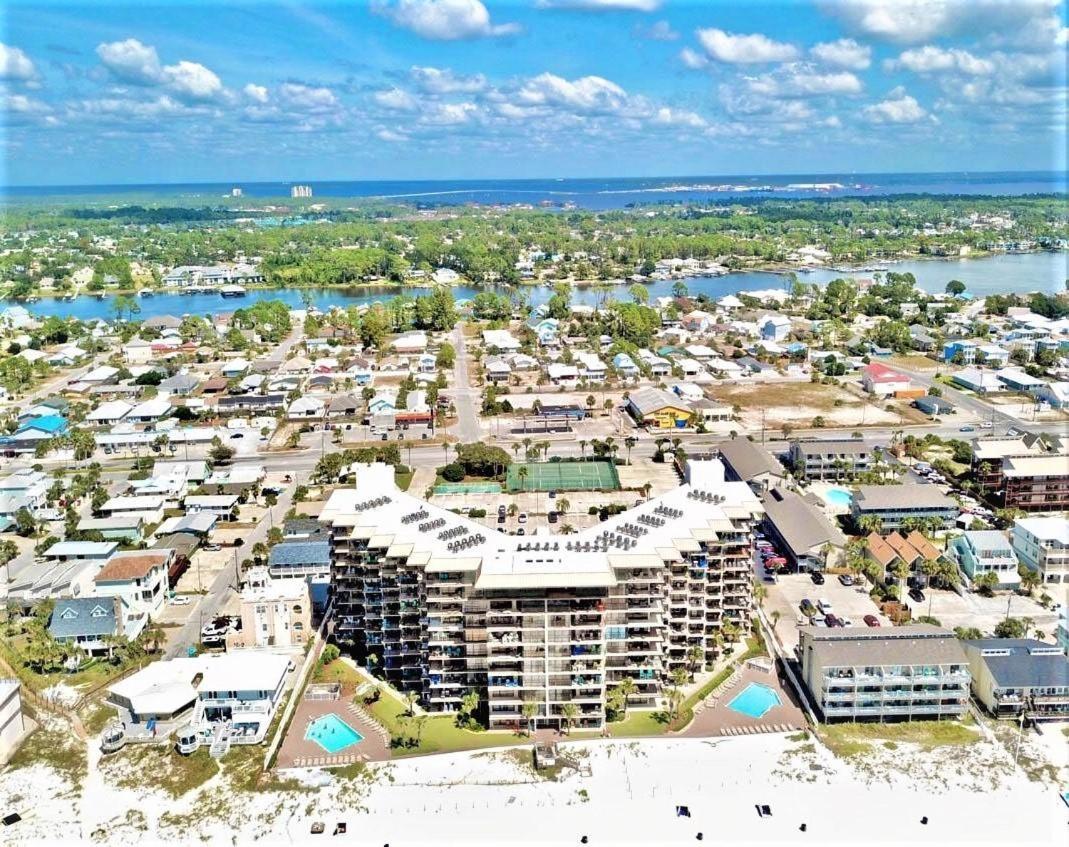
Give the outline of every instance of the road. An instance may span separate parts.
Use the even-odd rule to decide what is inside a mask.
[[[481,402],[481,391],[471,385],[469,369],[469,356],[463,331],[462,325],[458,324],[454,330],[453,337],[456,354],[453,371],[453,384],[447,393],[452,399],[457,412],[458,422],[450,429],[460,442],[466,444],[482,441],[482,430],[478,420]]]
[[[251,549],[258,543],[265,543],[272,523],[267,513],[243,539],[242,545],[233,549],[233,561],[219,572],[207,591],[192,609],[189,617],[176,636],[170,643],[166,652],[167,659],[185,655],[189,647],[199,643],[201,626],[214,618],[225,603],[231,591],[237,591],[237,572],[242,559],[251,556]],[[271,511],[270,516],[284,516],[292,504],[293,486],[283,490]]]

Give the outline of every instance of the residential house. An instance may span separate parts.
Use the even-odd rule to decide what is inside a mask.
[[[790,331],[791,326],[790,319],[785,316],[777,314],[766,314],[758,319],[757,326],[761,339],[777,342],[781,341],[787,337]]]
[[[963,339],[956,339],[944,343],[942,350],[942,359],[947,362],[964,365],[973,365],[976,361],[976,352],[979,345],[975,342]]]
[[[573,365],[569,365],[562,363],[551,363],[547,368],[547,375],[551,384],[560,386],[573,387],[578,384],[579,378],[579,370]]]
[[[484,371],[487,381],[495,384],[508,383],[512,370],[508,362],[501,359],[488,359],[483,362]]]
[[[307,581],[303,579],[264,579],[257,585],[251,585],[241,590],[240,601],[241,629],[229,632],[227,636],[227,649],[246,647],[290,647],[304,645],[312,636],[311,600]]]
[[[164,419],[172,413],[174,406],[164,397],[158,396],[144,401],[133,407],[124,418],[124,422],[150,423]]]
[[[123,400],[112,400],[102,404],[87,414],[86,421],[93,425],[112,426],[125,418],[135,406]]]
[[[116,597],[78,597],[56,599],[48,625],[49,634],[57,643],[75,647],[91,656],[109,655],[111,648],[110,639],[122,635],[119,610],[120,602]]]
[[[1003,501],[1006,508],[1015,508],[1030,512],[1064,512],[1069,509],[1069,454],[1061,452],[1055,454],[1004,458],[1002,462],[1002,475],[1004,480]]]
[[[118,515],[113,517],[95,518],[89,517],[80,519],[77,526],[78,532],[99,532],[104,539],[137,544],[142,541],[145,522],[141,516]]]
[[[123,359],[129,364],[147,364],[154,361],[153,346],[152,342],[139,337],[135,337],[122,346]]]
[[[504,353],[518,352],[521,346],[520,341],[513,336],[508,330],[497,329],[495,330],[485,330],[481,333],[484,345],[488,351]]]
[[[989,715],[1002,719],[1022,719],[1032,722],[1047,720],[1066,720],[1069,716],[1069,658],[1061,647],[1033,639],[983,638],[963,642],[971,673],[973,695]]]
[[[885,530],[905,528],[910,522],[926,520],[941,528],[952,528],[959,513],[957,502],[943,494],[938,487],[928,484],[907,483],[886,485],[865,485],[859,486],[852,500],[852,514],[858,523],[867,518],[878,518],[880,527]]]
[[[320,419],[324,418],[326,414],[326,405],[323,398],[316,396],[305,395],[299,397],[290,404],[287,410],[287,417],[291,419],[303,419],[307,418]]]
[[[153,525],[158,524],[164,519],[165,497],[161,495],[138,494],[113,497],[106,501],[100,508],[101,514],[108,517],[122,516],[128,519],[139,518],[147,524]]]
[[[196,376],[188,373],[179,373],[162,381],[158,387],[160,395],[185,397],[194,393],[201,382]]]
[[[87,562],[102,565],[111,557],[118,548],[118,544],[114,541],[98,542],[62,541],[54,544],[45,551],[44,557],[50,560],[58,562]]]
[[[1013,550],[1022,564],[1038,574],[1044,584],[1069,584],[1069,518],[1060,517],[1038,517],[1020,518],[1015,521],[1010,536]]]
[[[1024,393],[1035,394],[1042,386],[1047,385],[1045,381],[1032,376],[1019,368],[1005,367],[996,372],[995,377],[1009,390]]]
[[[883,579],[888,579],[904,565],[909,577],[926,584],[928,580],[927,572],[941,557],[941,553],[923,534],[915,529],[904,535],[894,531],[882,536],[874,532],[866,536],[864,552],[866,557],[881,566]]]
[[[174,557],[174,550],[145,550],[116,553],[94,578],[96,596],[117,598],[120,602],[119,608],[122,630],[128,638],[136,638],[148,624],[149,620],[157,617],[163,609],[167,592],[169,568]]]
[[[844,628],[804,627],[799,630],[802,678],[823,720],[873,721],[960,718],[968,712],[971,677],[967,656],[954,633],[934,626],[914,625],[889,628],[848,627]]]
[[[1007,589],[1016,589],[1020,584],[1020,577],[1018,573],[1018,560],[1009,541],[1003,533],[995,530],[967,531],[948,543],[948,553],[957,564],[968,583],[974,586],[979,578],[988,573],[993,573],[998,579],[996,587]]]
[[[1037,402],[1045,404],[1052,409],[1061,410],[1069,409],[1069,382],[1058,381],[1043,384],[1036,389],[1034,395]]]
[[[192,514],[203,513],[213,515],[218,519],[224,521],[231,521],[236,520],[238,511],[238,495],[190,495],[185,498],[184,504],[187,511]]]
[[[980,394],[1004,390],[1004,385],[992,371],[975,368],[966,368],[951,375],[951,379],[955,385]]]
[[[926,395],[914,399],[912,405],[924,413],[932,417],[954,413],[955,409],[952,403],[943,398]]]
[[[909,330],[910,336],[910,342],[913,349],[923,352],[928,352],[936,348],[938,341],[924,325],[915,324],[910,326]]]
[[[398,336],[390,345],[398,354],[417,354],[426,351],[428,343],[427,334],[420,330],[416,330]]]

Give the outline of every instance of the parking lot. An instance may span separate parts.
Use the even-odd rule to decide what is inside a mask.
[[[875,615],[883,626],[891,626],[890,621],[879,612],[869,596],[864,583],[848,587],[841,584],[836,576],[827,575],[823,585],[815,585],[808,574],[790,574],[781,576],[776,584],[764,583],[768,593],[763,607],[771,621],[774,612],[779,612],[779,619],[776,625],[777,635],[784,646],[791,650],[797,643],[798,620],[802,599],[809,599],[815,606],[821,598],[832,603],[835,616],[849,621],[856,626],[864,626],[864,615]]]
[[[1053,632],[1057,621],[1057,612],[1046,610],[1030,597],[1007,592],[999,593],[992,597],[985,597],[977,593],[966,592],[963,596],[952,591],[925,589],[925,602],[919,603],[908,601],[915,617],[929,615],[939,621],[941,625],[949,629],[959,627],[975,627],[986,633],[991,633],[997,624],[1009,616],[1015,618],[1030,618],[1033,622],[1033,629],[1038,628],[1048,635]],[[1064,597],[1055,597],[1055,601],[1064,601]]]

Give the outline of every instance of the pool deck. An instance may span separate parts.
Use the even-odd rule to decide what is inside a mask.
[[[679,735],[683,737],[708,737],[791,731],[805,728],[806,724],[804,713],[792,695],[788,685],[778,677],[776,669],[768,673],[753,667],[745,666],[739,670],[734,684],[709,697],[696,707],[694,720]],[[771,707],[761,718],[753,718],[729,708],[728,704],[752,683],[761,684],[774,690],[780,698],[780,705]]]
[[[276,767],[282,769],[300,767],[327,767],[347,765],[365,761],[382,761],[390,758],[389,740],[382,728],[351,705],[354,691],[344,686],[339,700],[302,700],[296,708],[294,716],[278,754]],[[363,740],[335,754],[330,754],[316,741],[304,737],[309,722],[332,712],[363,736]]]

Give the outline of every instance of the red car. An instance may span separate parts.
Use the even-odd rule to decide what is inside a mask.
[[[872,628],[880,627],[880,623],[878,619],[873,614],[868,614],[863,617],[864,623],[869,627],[874,627]]]

